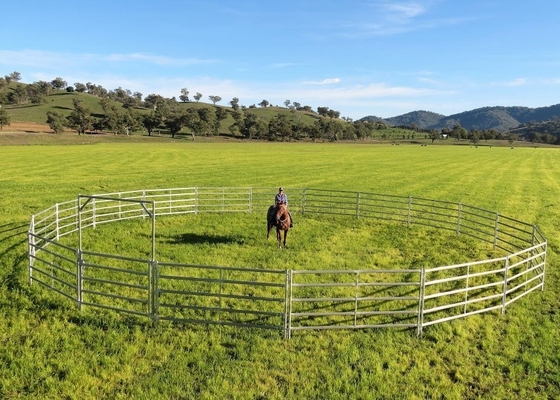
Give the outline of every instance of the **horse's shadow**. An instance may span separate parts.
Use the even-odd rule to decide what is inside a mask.
[[[169,243],[176,244],[242,244],[246,241],[242,237],[236,236],[213,235],[189,233],[182,233],[184,234],[174,235],[163,239]]]

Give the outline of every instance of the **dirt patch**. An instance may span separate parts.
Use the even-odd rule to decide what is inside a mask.
[[[13,132],[18,132],[39,133],[52,133],[52,131],[48,124],[44,124],[25,122],[11,122],[11,124],[7,126],[4,126],[0,132],[6,133]]]

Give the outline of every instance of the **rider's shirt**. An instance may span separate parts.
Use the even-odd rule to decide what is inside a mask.
[[[278,193],[275,197],[275,204],[284,203],[285,203],[287,207],[288,204],[288,200],[286,194],[282,193],[283,194]]]

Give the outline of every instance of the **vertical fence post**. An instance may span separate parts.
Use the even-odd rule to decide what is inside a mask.
[[[122,217],[122,202],[119,200],[118,215],[119,221]],[[118,196],[119,199],[120,199],[122,194],[119,191]]]
[[[252,213],[253,211],[253,187],[249,188],[249,213]]]
[[[35,215],[32,215],[28,235],[28,246],[29,268],[29,282],[31,286],[33,283],[33,271],[35,256],[35,248],[36,244],[35,239]]]
[[[502,309],[501,314],[504,315],[506,306],[507,294],[508,271],[509,265],[509,254],[505,259],[504,273],[503,292],[502,305]]]
[[[542,260],[543,265],[542,270],[541,287],[541,291],[544,291],[544,287],[546,268],[547,248],[547,242],[545,239],[544,244],[544,248]],[[543,239],[542,237],[541,235],[541,239]]]
[[[360,219],[360,192],[357,192],[356,195],[356,218]]]
[[[422,336],[423,330],[424,303],[425,289],[425,267],[422,267],[420,273],[419,297],[418,300],[418,311],[417,332],[418,337]]]
[[[286,278],[285,301],[285,313],[284,318],[285,334],[284,332],[285,339],[291,339],[291,333],[292,329],[291,324],[292,304],[293,300],[293,270],[289,269],[290,270],[286,270]]]
[[[76,251],[76,285],[77,283],[76,289],[76,293],[77,297],[76,299],[78,310],[80,311],[82,310],[83,296],[83,287],[84,265],[84,261],[82,252],[81,247]]]
[[[494,237],[493,248],[496,249],[498,237],[499,225],[499,213],[496,213],[495,220]]]
[[[153,325],[157,325],[159,320],[159,267],[157,261],[150,261],[148,264],[148,287],[149,291],[148,302],[149,309],[148,311]]]
[[[408,200],[408,209],[407,222],[407,226],[409,226],[411,225],[411,221],[412,203],[412,198],[413,197],[409,196]]]
[[[356,328],[357,324],[358,303],[359,281],[359,271],[356,271],[355,284],[354,282],[355,287],[354,304],[354,318],[353,327]]]
[[[59,205],[57,202],[55,205],[55,215],[56,233],[56,240],[58,241],[60,237],[59,226]]]
[[[91,201],[92,205],[92,225],[95,230],[96,227],[96,200],[94,197]]]
[[[456,231],[457,236],[458,235],[460,235],[461,231],[461,227],[462,209],[462,205],[460,202],[458,205],[457,228]]]
[[[195,187],[194,197],[195,207],[195,214],[198,214],[199,202],[199,192],[198,187]]]
[[[469,287],[470,265],[471,264],[468,264],[467,267],[467,272],[465,282],[466,280],[465,287],[466,291],[465,289],[464,310],[464,314],[468,313],[467,312],[468,291]]]
[[[142,219],[145,219],[147,213],[144,207],[142,207]],[[145,201],[146,197],[146,191],[144,188],[142,191],[142,200]]]
[[[78,215],[78,250],[81,251],[82,249],[82,216],[81,199],[81,195],[78,195],[77,209]]]

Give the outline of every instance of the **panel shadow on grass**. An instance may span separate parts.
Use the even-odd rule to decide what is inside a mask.
[[[204,234],[186,233],[182,233],[184,234],[175,235],[168,237],[162,239],[168,243],[175,244],[242,244],[245,242],[242,237],[238,237],[229,235],[216,235]]]

